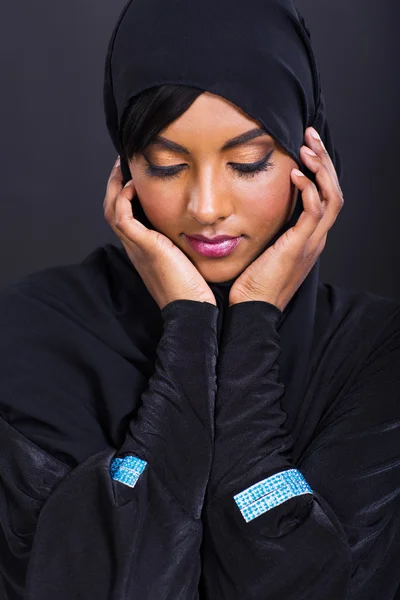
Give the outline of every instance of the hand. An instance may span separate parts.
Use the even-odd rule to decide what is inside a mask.
[[[321,140],[315,139],[311,133],[314,129],[310,127],[306,130],[305,141],[317,156],[310,156],[305,150],[306,146],[301,146],[301,157],[303,162],[316,176],[318,187],[304,175],[295,170],[291,172],[291,179],[302,193],[304,209],[295,225],[287,230],[278,240],[254,261],[247,268],[235,281],[230,291],[229,305],[247,301],[257,300],[271,303],[283,311],[314,265],[325,246],[328,232],[334,223],[344,203],[343,195],[333,163]]]
[[[147,228],[133,216],[131,201],[135,195],[135,190],[132,180],[123,187],[123,178],[118,158],[108,180],[106,195],[103,203],[105,219],[122,242],[131,261],[141,277],[147,288],[161,310],[168,304],[174,300],[185,299],[216,304],[215,296],[199,272],[183,252],[168,238],[159,232]]]

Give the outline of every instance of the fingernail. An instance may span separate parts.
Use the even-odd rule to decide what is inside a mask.
[[[316,130],[312,127],[311,128],[311,134],[313,138],[317,140],[321,140],[320,136]]]
[[[120,157],[119,155],[116,161],[115,166],[116,167],[118,167],[120,164]]]
[[[293,173],[298,176],[304,176],[304,175],[301,171],[297,169],[293,169],[292,172]]]

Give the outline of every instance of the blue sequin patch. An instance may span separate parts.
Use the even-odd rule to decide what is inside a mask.
[[[137,482],[140,476],[143,472],[147,464],[147,462],[133,455],[130,455],[123,458],[116,457],[112,459],[110,466],[110,474],[113,479],[118,481],[133,488]]]
[[[295,496],[305,494],[313,494],[313,491],[300,471],[296,469],[290,469],[275,474],[251,486],[233,497],[242,514],[246,522],[248,522],[289,499]]]

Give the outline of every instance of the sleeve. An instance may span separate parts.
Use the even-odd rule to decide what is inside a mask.
[[[277,360],[280,350],[277,328],[280,310],[272,304],[256,301],[232,305],[218,359],[214,454],[205,504],[204,528],[202,552],[204,563],[200,589],[205,600],[240,600],[373,600],[393,598],[400,581],[400,323],[399,314],[386,325],[364,365],[340,402],[334,403],[318,427],[319,431],[298,464],[292,460],[292,440],[284,425],[287,416],[279,403],[285,389],[280,381]]]
[[[155,370],[142,396],[139,410],[129,425],[123,445],[118,449],[107,448],[90,456],[73,469],[34,444],[1,418],[2,445],[5,449],[0,458],[1,571],[8,599],[45,600],[80,598],[84,600],[119,600],[130,597],[145,600],[179,599],[186,600],[196,598],[200,569],[199,552],[203,526],[200,518],[211,465],[216,387],[217,323],[218,308],[210,303],[178,299],[161,310],[164,323],[163,333],[157,348]]]

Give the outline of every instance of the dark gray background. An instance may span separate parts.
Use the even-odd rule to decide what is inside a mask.
[[[2,42],[1,176],[2,188],[0,285],[4,285],[29,272],[52,265],[79,261],[97,246],[109,242],[120,243],[103,217],[102,205],[106,182],[116,156],[105,127],[102,102],[103,64],[109,37],[125,0],[71,0],[63,3],[50,0],[8,2],[1,10],[0,38]],[[396,143],[400,136],[400,87],[398,61],[400,50],[398,45],[399,11],[395,0],[299,0],[298,4],[307,20],[319,61],[330,124],[344,164],[343,186],[345,206],[331,231],[321,258],[321,280],[400,299],[399,260],[399,155]]]
[[[107,179],[116,156],[105,126],[102,101],[103,65],[109,37],[125,0],[71,0],[63,3],[46,0],[31,2],[9,2],[2,10],[1,38],[3,42],[1,112],[2,169],[1,260],[0,284],[4,285],[29,272],[52,265],[79,261],[96,247],[108,242],[120,242],[104,219],[102,205]],[[395,0],[378,1],[356,0],[299,0],[298,5],[302,10],[312,34],[320,68],[330,125],[344,164],[343,186],[345,205],[329,235],[321,260],[320,276],[324,281],[400,299],[398,219],[399,215],[398,154],[396,143],[400,134],[398,47],[399,10]]]

